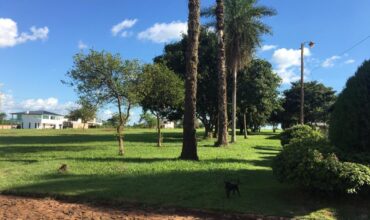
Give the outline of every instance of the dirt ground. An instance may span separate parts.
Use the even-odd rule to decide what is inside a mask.
[[[164,220],[168,219],[175,220],[184,220],[207,219],[211,220],[216,219],[282,219],[284,218],[268,217],[264,218],[260,216],[224,214],[218,213],[210,213],[199,211],[191,211],[171,209],[155,209],[135,207],[116,207],[112,208],[108,207],[85,204],[81,204],[58,201],[53,199],[47,198],[42,199],[21,197],[16,196],[0,195],[0,219],[5,220],[9,219],[13,220],[52,219],[87,219],[91,220],[112,219],[159,220]]]

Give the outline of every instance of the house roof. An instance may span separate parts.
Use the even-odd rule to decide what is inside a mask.
[[[12,113],[10,114],[15,114],[30,115],[49,115],[62,116],[64,115],[57,114],[52,112],[41,110],[37,110],[39,111],[28,111],[20,112]]]

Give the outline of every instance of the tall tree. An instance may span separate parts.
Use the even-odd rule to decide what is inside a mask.
[[[196,129],[195,125],[196,123],[196,105],[197,83],[198,50],[199,39],[200,25],[200,0],[189,0],[188,3],[189,12],[188,21],[188,35],[189,39],[188,41],[186,59],[186,69],[185,92],[184,119],[183,138],[183,144],[180,159],[193,160],[198,160],[197,150]]]
[[[218,129],[217,141],[214,146],[227,146],[228,144],[227,135],[228,137],[227,122],[227,83],[226,79],[225,54],[225,50],[224,27],[224,4],[223,0],[217,0],[216,12],[217,26],[218,48],[218,107]]]
[[[327,87],[321,83],[314,81],[310,82],[305,82],[304,85],[305,90],[304,121],[309,124],[322,123],[327,123],[329,119],[331,109],[336,99],[335,91],[331,87]],[[293,82],[291,88],[284,91],[284,99],[282,105],[284,109],[282,117],[282,127],[287,128],[299,123],[300,117],[300,82]]]
[[[206,138],[211,137],[217,125],[218,104],[217,95],[218,82],[217,75],[218,75],[217,70],[218,63],[217,58],[217,37],[215,33],[202,26],[200,33],[199,39],[198,58],[197,91],[196,114],[197,118],[203,123],[205,130],[204,137]],[[169,44],[165,46],[163,54],[153,59],[155,63],[163,63],[172,70],[184,80],[186,79],[186,67],[185,60],[188,38],[185,34],[181,41]],[[181,108],[178,113],[182,113]]]
[[[70,82],[64,82],[75,87],[80,96],[87,100],[95,105],[111,104],[115,104],[118,110],[119,122],[116,128],[119,147],[118,155],[124,155],[123,131],[125,122],[127,121],[130,115],[130,109],[138,101],[136,96],[137,78],[141,71],[141,67],[138,61],[122,60],[119,54],[113,55],[107,52],[101,52],[90,50],[89,54],[78,53],[74,58],[74,65],[71,71],[67,72],[67,76],[70,78]]]
[[[238,123],[244,125],[240,127],[245,139],[247,135],[247,126],[252,128],[253,131],[258,131],[261,126],[265,125],[273,110],[277,108],[278,104],[278,89],[281,80],[279,76],[273,72],[271,64],[264,60],[258,59],[254,59],[247,68],[242,69],[239,73],[238,88],[238,105],[241,121],[244,123]]]
[[[271,34],[271,29],[260,20],[266,16],[272,16],[276,14],[275,10],[262,6],[257,6],[257,0],[225,0],[225,32],[226,54],[226,59],[228,71],[232,73],[232,131],[231,142],[236,142],[236,122],[237,100],[237,75],[238,71],[246,66],[252,58],[253,53],[256,47],[260,46],[261,38],[262,34]],[[215,7],[207,8],[203,13],[204,16],[215,16]]]
[[[342,92],[339,95],[337,100],[334,105],[333,111],[330,118],[329,137],[334,145],[346,153],[346,155],[357,154],[357,159],[362,160],[362,162],[370,164],[370,60],[365,60],[361,66],[359,66],[354,76],[352,76],[347,80],[346,85]]]
[[[139,87],[138,91],[142,97],[140,103],[144,111],[150,110],[152,114],[156,116],[157,122],[158,139],[157,146],[160,147],[162,142],[161,127],[162,122],[161,122],[163,118],[167,118],[171,115],[173,111],[180,108],[183,103],[184,97],[184,87],[183,82],[176,74],[163,64],[148,64],[143,68],[143,72],[139,79]]]

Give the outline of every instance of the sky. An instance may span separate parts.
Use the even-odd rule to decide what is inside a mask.
[[[150,63],[154,57],[162,53],[164,45],[178,40],[187,30],[187,0],[68,0],[58,1],[36,0],[0,0],[0,111],[11,112],[42,109],[64,114],[70,109],[76,106],[77,95],[74,89],[61,83],[66,77],[65,73],[72,68],[73,56],[80,51],[85,52],[91,48],[120,54],[125,59],[138,59],[144,63]],[[312,48],[305,48],[305,80],[317,80],[339,92],[343,89],[346,81],[363,61],[370,58],[370,38],[368,38],[355,48],[347,50],[370,35],[370,2],[366,0],[349,1],[345,0],[313,0],[309,1],[297,0],[260,0],[258,4],[274,8],[277,12],[276,16],[263,19],[272,29],[273,35],[263,36],[262,46],[257,51],[256,56],[267,60],[273,64],[274,71],[284,80],[280,90],[290,88],[290,82],[299,79],[300,63],[300,43],[313,40],[316,45]],[[99,118],[108,119],[115,110],[108,106],[100,110]],[[135,108],[132,114],[131,123],[138,121],[141,108]],[[214,4],[215,0],[201,0],[201,6],[206,7]]]

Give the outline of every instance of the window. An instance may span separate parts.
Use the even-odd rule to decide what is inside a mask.
[[[49,115],[44,115],[43,114],[42,119],[49,119]]]

